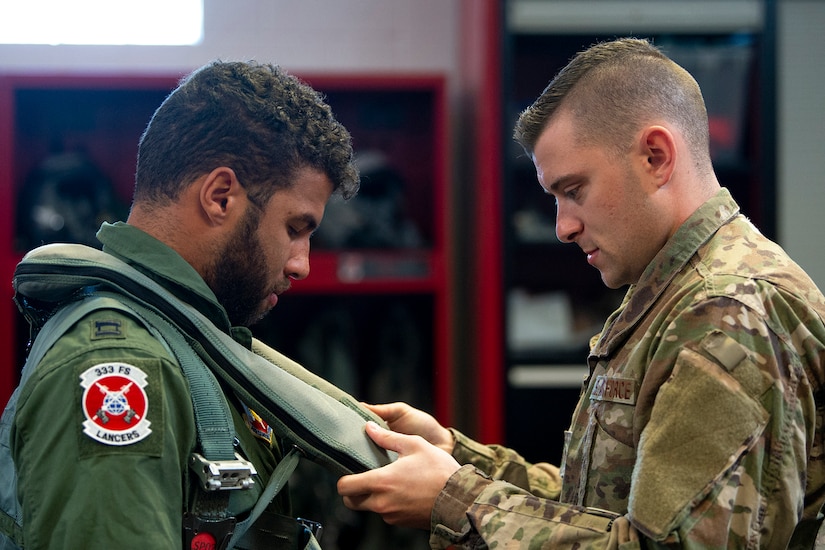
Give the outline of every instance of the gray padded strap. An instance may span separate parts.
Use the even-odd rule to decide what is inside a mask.
[[[328,392],[313,380],[305,381],[306,369],[300,368],[288,371],[278,367],[278,357],[284,357],[273,350],[266,350],[267,360],[240,345],[192,306],[182,302],[150,278],[110,255],[83,245],[46,245],[28,253],[15,272],[14,287],[22,295],[54,300],[78,287],[100,284],[131,297],[149,309],[162,309],[161,314],[180,326],[189,345],[207,350],[200,355],[211,371],[271,425],[278,435],[296,444],[313,460],[341,475],[382,466],[394,460],[397,455],[379,448],[364,434],[363,427],[367,420],[382,421],[343,392]]]

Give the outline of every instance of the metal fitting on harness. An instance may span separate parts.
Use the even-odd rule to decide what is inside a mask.
[[[253,464],[242,458],[239,454],[235,453],[236,460],[228,460],[210,461],[198,453],[192,453],[189,462],[190,467],[198,476],[204,489],[208,491],[246,489],[250,488],[254,483],[252,476],[257,474]]]

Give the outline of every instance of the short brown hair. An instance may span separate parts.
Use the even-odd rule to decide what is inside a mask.
[[[709,160],[709,140],[707,112],[700,88],[693,77],[647,40],[631,38],[625,38],[597,44],[579,53],[555,76],[536,101],[520,114],[514,130],[514,138],[530,155],[544,129],[562,105],[572,113],[577,123],[580,137],[583,142],[603,145],[620,154],[627,150],[634,133],[646,123],[660,118],[678,126],[696,160]]]

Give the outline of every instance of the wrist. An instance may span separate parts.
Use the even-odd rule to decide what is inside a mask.
[[[441,442],[437,446],[452,455],[456,445],[456,431],[452,428],[444,428],[442,433]]]

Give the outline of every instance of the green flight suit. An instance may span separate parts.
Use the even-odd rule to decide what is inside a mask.
[[[187,382],[175,358],[136,319],[118,311],[92,312],[73,326],[49,351],[21,390],[11,435],[12,454],[18,471],[18,493],[23,509],[26,549],[181,548],[183,515],[196,488],[187,461],[197,447],[193,408]],[[107,252],[135,266],[210,318],[217,326],[248,347],[252,337],[247,329],[230,327],[227,316],[197,272],[170,248],[130,225],[105,223],[98,235]],[[227,395],[237,436],[237,451],[254,465],[258,473],[253,489],[231,491],[230,511],[241,516],[252,508],[281,455],[266,425],[256,424],[246,408],[233,395]],[[140,428],[117,432],[105,428],[117,423],[114,415],[105,413],[131,407]],[[268,510],[284,514],[290,513],[287,491],[282,491]],[[84,409],[104,412],[84,415]]]

